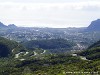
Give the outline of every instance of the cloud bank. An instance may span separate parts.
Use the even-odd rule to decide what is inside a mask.
[[[19,26],[33,26],[31,27],[35,26],[40,27],[38,26],[45,27],[81,27],[89,25],[90,22],[95,19],[100,18],[100,1],[92,1],[88,0],[90,1],[78,2],[71,2],[69,1],[64,3],[62,2],[63,3],[56,2],[50,3],[52,2],[45,3],[41,2],[39,3],[35,2],[35,3],[30,1],[29,3],[23,2],[24,3],[20,2],[10,2],[12,1],[8,2],[0,2],[0,21],[5,22],[3,23],[8,24],[13,23]]]

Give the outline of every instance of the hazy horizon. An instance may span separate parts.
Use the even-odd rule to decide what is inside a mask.
[[[86,27],[90,25],[91,21],[95,20],[100,18],[100,0],[57,0],[59,1],[53,0],[0,0],[0,11],[1,9],[0,16],[0,21],[6,25],[10,24],[14,24],[20,27],[47,27],[58,28],[75,27]]]

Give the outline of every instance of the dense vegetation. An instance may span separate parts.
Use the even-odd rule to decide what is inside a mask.
[[[85,56],[86,56],[86,58],[90,59],[88,60],[92,60],[95,59],[93,60],[98,59],[100,60],[100,47],[96,47],[96,48],[89,49],[85,51],[84,50],[81,54],[80,52],[80,55]]]
[[[91,45],[88,49],[96,47],[100,47],[100,41],[97,41],[97,42]]]
[[[78,57],[73,57],[69,55],[47,55],[49,56],[45,56],[45,58],[41,59],[35,58],[31,58],[27,60],[23,61],[20,61],[12,59],[11,60],[7,59],[1,59],[1,63],[0,61],[1,66],[0,67],[1,67],[0,70],[0,75],[82,75],[86,75],[85,73],[82,74],[82,72],[88,72],[87,73],[87,75],[93,75],[100,74],[98,73],[100,70],[100,60],[90,61],[86,61],[82,60]],[[74,73],[75,72],[79,72],[81,73]],[[72,73],[68,73],[68,72],[72,72]],[[89,73],[90,72],[92,73]]]
[[[13,53],[11,53],[13,48],[14,48],[19,44],[17,42],[13,41],[11,41],[7,39],[0,37],[0,57],[7,57],[12,54]]]
[[[92,60],[99,59],[100,61],[100,41],[97,42],[91,45],[88,49],[89,50],[86,50],[80,53],[80,55],[84,56],[90,60]]]
[[[11,57],[15,55],[15,54],[19,52],[27,50],[22,46],[22,45],[17,43],[17,42],[3,38],[4,37],[0,37],[0,57],[9,57],[10,56]]]
[[[46,49],[52,52],[61,52],[66,51],[70,49],[71,50],[73,46],[77,45],[73,42],[67,41],[69,40],[61,39],[50,39],[48,40],[35,40],[29,41],[23,44],[26,48],[30,49],[39,48]]]
[[[9,49],[5,44],[1,43],[0,44],[0,57],[8,57],[9,53],[10,55],[10,50]]]
[[[2,37],[0,37],[0,43],[2,43],[8,46],[10,49],[11,50],[17,46],[19,44],[17,42],[6,39]]]
[[[1,39],[0,42],[0,56],[3,52],[4,53],[8,56],[6,58],[5,55],[0,58],[0,75],[95,75],[100,74],[100,50],[99,46],[97,47],[93,47],[87,50],[80,53],[76,53],[79,55],[75,56],[71,56],[73,55],[67,53],[66,55],[66,53],[52,54],[53,53],[49,54],[46,54],[42,52],[41,54],[41,51],[39,51],[44,49],[39,49],[39,47],[35,50],[34,50],[35,52],[25,49],[26,48],[21,45],[13,41],[2,38],[0,38]],[[22,52],[22,56],[21,54],[18,58],[16,58],[13,56],[19,53]],[[83,56],[87,58],[87,60],[84,60],[79,57]],[[12,57],[8,57],[9,54],[9,50],[10,51]],[[24,52],[25,54],[27,51],[30,53],[25,56]],[[64,45],[66,45],[66,42],[61,40],[60,42],[64,42]],[[33,52],[34,55],[32,56],[29,55]],[[36,54],[36,51],[40,52],[39,54]],[[66,47],[61,44],[60,46],[62,47]],[[46,42],[46,44],[45,45],[50,43],[51,42]],[[60,41],[56,40],[56,44],[57,43]],[[55,42],[51,43],[53,44],[55,44]],[[20,60],[20,59],[24,59],[25,60]],[[57,46],[55,47],[59,47],[59,48],[61,47]],[[67,47],[69,47],[68,44]],[[5,53],[7,52],[8,54]],[[42,43],[44,43],[43,41]],[[99,42],[98,44],[100,44]],[[34,47],[33,45],[32,47]],[[13,50],[15,51],[12,51]]]

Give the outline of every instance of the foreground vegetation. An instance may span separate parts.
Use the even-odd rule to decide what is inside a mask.
[[[99,74],[100,68],[100,60],[97,60],[99,59],[88,61],[90,60],[82,60],[78,57],[74,57],[69,55],[61,54],[59,55],[48,55],[44,57],[46,58],[42,58],[42,59],[34,57],[26,60],[25,61],[21,61],[14,59],[7,59],[9,58],[2,59],[4,58],[0,59],[0,75],[86,75],[86,74],[82,73],[83,72],[87,72],[87,74],[87,75],[91,75],[94,75]],[[75,72],[80,72],[80,73],[73,73]],[[89,73],[90,72],[92,73]]]
[[[0,38],[1,39],[0,42],[0,75],[99,75],[100,73],[100,42],[98,42],[98,46],[96,43],[97,46],[93,47],[95,45],[91,45],[93,46],[87,50],[84,51],[76,54],[73,57],[73,54],[63,53],[56,54],[54,53],[45,53],[45,51],[42,49],[38,50],[40,49],[39,48],[35,49],[35,51],[29,50],[24,47],[21,45],[13,41],[8,40],[3,38]],[[19,57],[15,58],[15,55],[19,53],[21,53],[22,51],[22,53]],[[29,52],[26,56],[25,55],[26,52]],[[43,51],[42,54],[40,50],[43,50]],[[36,50],[39,53],[37,54],[36,54]],[[82,57],[86,58],[85,60],[83,59],[82,58]],[[33,51],[33,55],[31,56],[30,56],[32,53]]]

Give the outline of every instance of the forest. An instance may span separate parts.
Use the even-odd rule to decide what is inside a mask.
[[[43,54],[44,49],[38,48],[34,48],[33,50],[28,48],[21,44],[14,41],[13,41],[0,37],[0,75],[96,75],[100,74],[100,45],[100,41],[97,42],[92,45],[86,50],[79,52],[73,53],[76,54],[74,57],[72,53],[64,53],[66,52],[58,53],[52,53],[44,52]],[[66,42],[60,40],[61,43],[66,44]],[[18,53],[20,53],[17,59],[16,57],[15,59],[15,55],[18,55]],[[49,44],[48,39],[46,43],[47,44]],[[59,42],[53,41],[53,42],[57,43]],[[60,45],[61,47],[63,46],[61,45]],[[82,58],[85,57],[85,59]],[[26,55],[24,54],[27,53]],[[33,51],[33,55],[32,53]],[[38,54],[35,54],[36,53]]]

